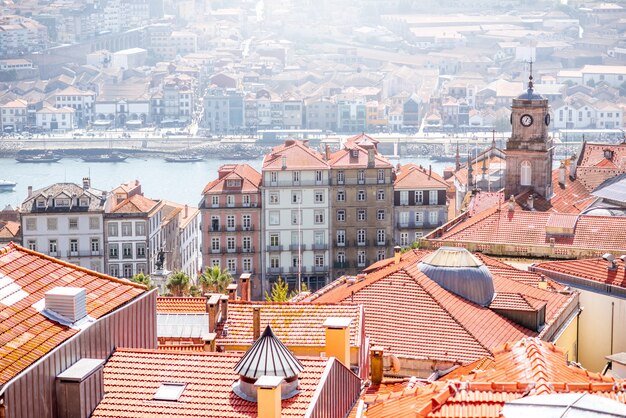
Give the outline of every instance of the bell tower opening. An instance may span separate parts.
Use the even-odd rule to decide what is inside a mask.
[[[532,62],[530,62],[530,72],[527,90],[512,101],[511,114],[512,133],[506,144],[506,179],[505,184],[506,196],[519,194],[529,189],[549,200],[552,194],[552,146],[548,131],[551,120],[548,100],[534,91],[532,68]]]

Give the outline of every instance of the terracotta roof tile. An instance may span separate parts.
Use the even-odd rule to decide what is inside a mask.
[[[351,346],[356,347],[361,344],[362,310],[361,306],[346,304],[294,303],[255,302],[228,301],[228,323],[220,322],[217,331],[218,335],[217,340],[217,345],[230,345],[245,346],[253,344],[253,308],[260,308],[262,330],[268,323],[277,337],[288,346],[325,346],[325,328],[323,324],[328,317],[344,317],[352,319],[350,330]],[[206,298],[178,297],[158,297],[157,302],[157,313],[205,313]]]
[[[410,189],[412,190],[420,188],[443,188],[447,189],[448,185],[440,175],[426,168],[412,164],[406,164],[400,167],[400,171],[396,174],[397,176],[394,182],[394,189]]]
[[[348,303],[363,304],[367,316],[365,331],[375,345],[385,346],[394,355],[413,358],[442,360],[465,363],[474,361],[498,345],[527,336],[535,336],[539,334],[514,323],[488,308],[477,305],[442,288],[419,270],[418,263],[429,251],[411,251],[404,254],[398,264],[391,262],[379,262],[377,270],[370,268],[364,279],[353,283],[340,279],[310,295],[307,300],[326,303]],[[540,275],[521,271],[497,262],[484,262],[491,271],[496,292],[517,293],[528,299],[527,303],[534,305],[538,301],[546,301],[546,326],[541,333],[553,330],[551,326],[564,308],[570,304],[575,296],[536,288],[536,284],[542,279]],[[515,272],[523,276],[523,280],[517,280]],[[483,255],[477,255],[483,260],[490,259]],[[488,322],[491,327],[483,327]]]
[[[604,284],[626,288],[626,270],[623,262],[616,260],[616,270],[610,270],[606,267],[610,264],[602,258],[595,258],[593,259],[587,259],[552,261],[537,263],[530,267],[531,270],[538,271],[554,278],[563,278],[562,275],[569,276]]]
[[[200,416],[223,417],[257,417],[257,404],[240,398],[232,391],[232,385],[240,377],[233,371],[242,354],[220,353],[170,352],[155,350],[118,349],[109,360],[104,369],[104,397],[91,416],[96,417],[135,417],[152,416],[185,417]],[[282,401],[282,417],[301,417],[310,404],[327,363],[327,358],[299,358],[305,369],[299,374],[299,393],[290,399]],[[177,382],[187,384],[178,401],[158,401],[152,399],[163,382]]]
[[[87,292],[87,314],[97,319],[121,306],[145,292],[145,287],[126,280],[114,278],[60,261],[13,244],[0,249],[0,293],[3,297],[0,301],[0,385],[5,384],[23,370],[79,331],[50,320],[31,306],[43,299],[46,292],[57,286],[85,287]],[[10,304],[11,295],[18,299],[20,290],[22,298]]]
[[[257,193],[261,184],[262,178],[261,174],[248,164],[226,164],[228,165],[223,165],[218,169],[218,173],[223,173],[216,179],[208,183],[203,190],[203,194],[221,194],[228,190],[233,190],[233,188],[228,188],[226,185],[226,180],[231,180],[236,179],[241,180],[242,184],[241,188],[237,190],[243,193]]]
[[[308,147],[303,141],[295,140],[287,140],[284,144],[273,148],[271,152],[264,157],[263,164],[263,170],[282,170],[283,164],[282,158],[286,156],[287,169],[291,170],[310,169],[308,170],[321,169],[328,169],[329,166],[320,153]]]
[[[142,195],[136,194],[124,200],[117,205],[111,212],[114,213],[148,213],[159,203]]]
[[[568,365],[562,350],[552,344],[533,338],[525,338],[514,344],[509,343],[494,350],[493,358],[486,358],[446,375],[443,380],[409,391],[402,392],[399,397],[385,399],[381,402],[370,402],[367,411],[367,418],[440,417],[456,418],[466,417],[499,418],[506,402],[528,396],[564,392],[587,392],[623,402],[626,397],[624,381],[617,380]]]

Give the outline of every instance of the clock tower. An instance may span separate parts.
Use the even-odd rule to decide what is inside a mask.
[[[530,189],[549,200],[552,194],[552,156],[551,141],[548,135],[548,127],[551,122],[549,110],[548,100],[535,93],[533,89],[532,62],[527,91],[516,98],[512,102],[511,117],[512,133],[506,145],[506,175],[505,188],[506,196],[515,195]]]

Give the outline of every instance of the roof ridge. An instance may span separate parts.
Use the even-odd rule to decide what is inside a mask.
[[[5,248],[0,248],[0,255],[14,251],[22,251],[28,254],[36,256],[73,269],[81,272],[117,283],[127,285],[141,289],[148,290],[146,286],[129,280],[121,279],[82,267],[70,263],[32,250],[23,247],[11,241]]]

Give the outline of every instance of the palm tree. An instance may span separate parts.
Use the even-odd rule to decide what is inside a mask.
[[[199,280],[203,293],[208,293],[212,292],[217,293],[226,293],[228,285],[233,282],[233,278],[228,269],[220,270],[219,266],[215,266],[211,267],[206,267],[205,271],[200,275]]]
[[[135,274],[130,280],[133,282],[145,285],[148,289],[149,290],[153,289],[155,287],[150,277],[151,276],[146,275],[142,272]]]
[[[169,277],[166,286],[170,292],[172,296],[185,296],[189,295],[190,288],[191,282],[190,277],[185,273],[181,271],[174,271]]]

